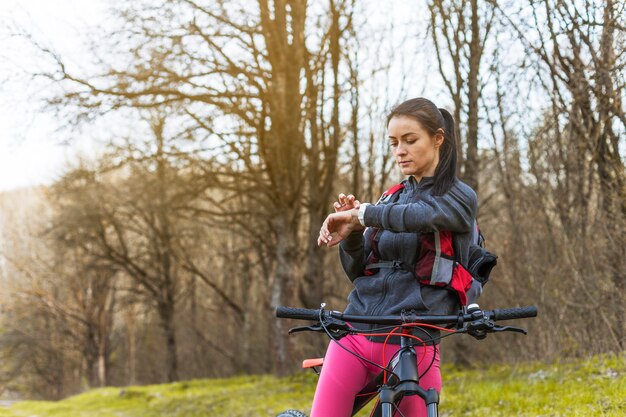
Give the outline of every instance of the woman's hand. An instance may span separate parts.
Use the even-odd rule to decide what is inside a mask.
[[[339,212],[346,211],[354,209],[359,209],[361,203],[355,197],[355,196],[351,194],[347,196],[343,193],[340,193],[337,201],[333,205],[335,212]]]
[[[358,221],[358,208],[351,208],[353,209],[340,211],[328,215],[321,228],[317,243],[319,247],[325,244],[329,247],[335,246],[336,245],[347,237],[354,231],[363,230],[364,228]]]

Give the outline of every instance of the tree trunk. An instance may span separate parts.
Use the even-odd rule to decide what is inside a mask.
[[[272,307],[288,304],[293,300],[294,288],[297,281],[297,239],[295,229],[291,223],[290,217],[285,214],[274,219],[274,228],[277,234],[277,242],[275,251],[277,264],[272,289]],[[284,320],[277,319],[276,322],[274,339],[276,344],[276,368],[281,373],[286,372],[286,364],[288,353],[287,334],[284,327]]]
[[[606,0],[603,12],[603,24],[600,47],[601,57],[599,61],[601,67],[596,69],[596,76],[598,103],[600,117],[598,121],[602,127],[602,133],[598,139],[596,154],[602,199],[602,208],[607,219],[611,219],[618,229],[623,231],[626,224],[626,189],[625,168],[619,150],[619,135],[614,132],[612,123],[615,115],[615,109],[611,103],[620,93],[611,94],[614,90],[611,71],[615,69],[616,54],[614,48],[614,35],[616,18],[614,0]],[[623,351],[626,345],[626,330],[623,323],[626,316],[626,311],[623,301],[623,295],[626,286],[624,276],[626,253],[624,233],[617,233],[614,243],[609,249],[607,258],[614,287],[612,298],[615,311],[615,324],[614,328],[618,343],[616,350]]]
[[[175,329],[176,329],[173,305],[170,303],[159,305],[159,313],[166,343],[166,377],[168,382],[174,382],[178,380],[177,347]]]
[[[481,44],[477,0],[471,0],[471,34],[469,64],[468,85],[468,110],[467,133],[467,158],[465,162],[464,181],[477,192],[479,187],[478,180],[479,165],[478,154],[478,112],[479,108],[478,104],[479,94],[479,72],[483,46]]]
[[[84,340],[84,346],[82,350],[84,365],[89,387],[95,387],[99,386],[98,369],[98,362],[99,346],[97,336],[97,329],[94,320],[87,320],[85,329]]]
[[[100,387],[103,387],[107,385],[107,369],[106,362],[107,364],[106,352],[99,352],[98,361],[98,383]]]
[[[318,91],[309,73],[307,77],[309,98],[313,103],[310,119],[312,139],[309,179],[310,200],[307,251],[307,262],[304,282],[300,289],[300,299],[306,308],[317,308],[322,300],[325,277],[324,258],[324,249],[317,246],[317,239],[321,225],[326,214],[329,210],[328,204],[332,190],[332,185],[336,170],[338,149],[341,141],[340,133],[339,110],[340,89],[339,82],[339,63],[341,59],[341,45],[340,41],[342,30],[339,23],[341,8],[331,0],[330,5],[332,17],[329,33],[330,41],[330,51],[333,80],[333,109],[330,127],[332,131],[328,139],[329,146],[318,146],[318,142],[322,139],[323,132],[319,132],[317,128],[317,95]],[[357,123],[357,116],[353,113],[353,124]],[[358,193],[354,189],[349,192]],[[357,111],[355,106],[352,111]]]
[[[324,248],[320,248],[317,244],[316,238],[319,234],[319,231],[324,217],[320,213],[319,209],[316,207],[311,209],[309,216],[309,228],[307,248],[306,270],[304,274],[304,280],[302,284],[299,288],[299,298],[304,308],[317,308],[322,301],[325,276],[324,259]]]
[[[135,312],[133,306],[130,306],[128,310],[124,312],[128,344],[127,359],[127,385],[133,385],[137,383],[136,366],[136,346],[135,323]]]

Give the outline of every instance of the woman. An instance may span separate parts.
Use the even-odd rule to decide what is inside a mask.
[[[396,106],[387,117],[388,139],[397,163],[406,179],[374,205],[359,202],[351,195],[340,194],[333,213],[327,217],[320,231],[318,245],[334,246],[339,243],[341,263],[354,288],[350,294],[346,314],[369,315],[399,314],[414,309],[417,313],[454,314],[460,306],[460,295],[449,289],[430,284],[428,275],[424,281],[415,272],[425,267],[433,272],[433,257],[423,256],[433,234],[447,233],[451,238],[454,259],[467,266],[469,246],[473,236],[477,204],[476,193],[456,177],[456,148],[454,120],[448,111],[438,108],[426,98],[415,98]],[[380,369],[341,349],[335,342],[330,342],[314,399],[311,417],[350,417],[355,396]],[[424,346],[416,346],[417,357],[421,358],[424,350],[426,355],[418,367],[420,374],[425,372],[420,381],[421,387],[441,389],[437,332],[416,329],[414,334],[426,342]],[[382,365],[382,338],[351,335],[341,339],[341,344],[365,358]],[[410,396],[401,401],[400,410],[403,416],[426,416],[424,401],[417,396]],[[400,348],[398,340],[391,340],[392,345],[386,347],[385,354],[388,359]],[[356,329],[367,330],[371,327],[354,323]]]

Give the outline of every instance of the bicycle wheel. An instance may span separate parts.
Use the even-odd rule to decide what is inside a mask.
[[[276,417],[307,417],[305,414],[299,411],[295,410],[286,410],[277,415]]]

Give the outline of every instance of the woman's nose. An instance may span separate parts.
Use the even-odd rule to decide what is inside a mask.
[[[406,154],[406,150],[404,145],[400,143],[395,149],[396,156],[397,155],[402,155]]]

